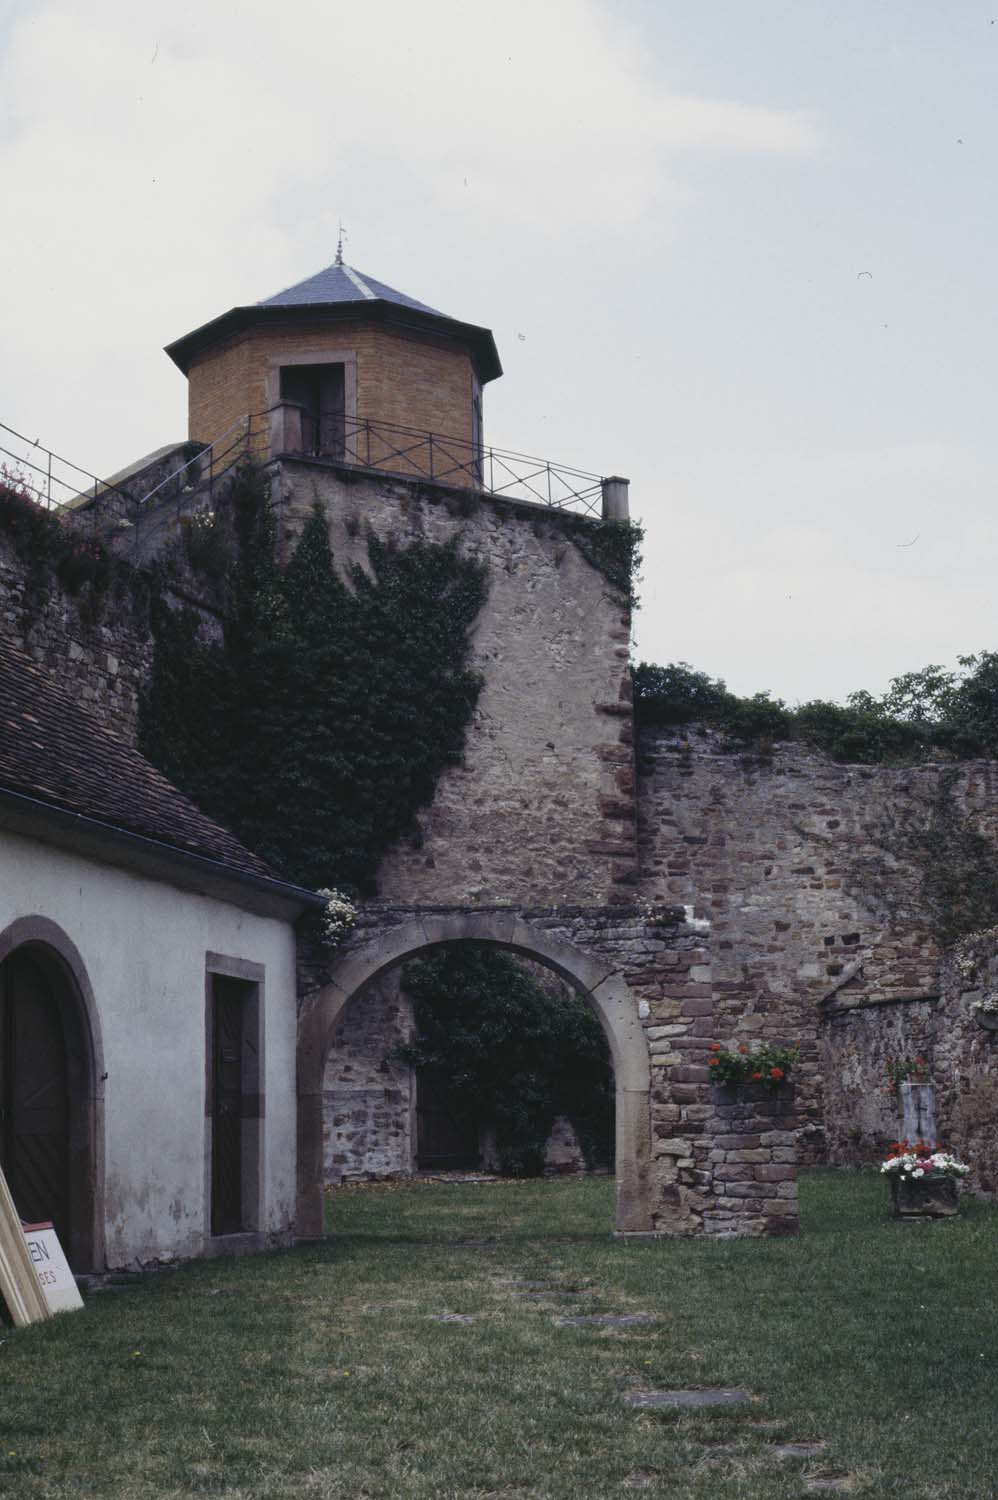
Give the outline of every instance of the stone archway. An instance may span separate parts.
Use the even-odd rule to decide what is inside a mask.
[[[103,1133],[102,1048],[93,994],[79,951],[60,927],[45,917],[33,916],[17,920],[0,934],[0,978],[36,990],[35,1001],[48,1013],[42,1022],[53,1051],[62,1050],[55,1062],[63,1097],[54,1106],[60,1140],[54,1147],[63,1157],[55,1169],[65,1173],[65,1203],[59,1207],[65,1218],[63,1247],[74,1271],[99,1270],[104,1264],[102,1147]],[[27,1005],[32,996],[25,994],[19,1003]],[[44,1216],[57,1217],[53,1210]]]
[[[322,1092],[325,1067],[334,1025],[347,1002],[389,969],[418,954],[455,943],[472,942],[498,947],[546,966],[590,1000],[608,1039],[614,1070],[616,1105],[616,1227],[618,1232],[643,1233],[653,1229],[651,1170],[650,1067],[638,999],[610,957],[585,950],[532,924],[514,910],[437,912],[415,915],[355,943],[331,968],[328,981],[308,998],[302,1012],[299,1035],[299,1163],[298,1234],[308,1237],[322,1233]]]

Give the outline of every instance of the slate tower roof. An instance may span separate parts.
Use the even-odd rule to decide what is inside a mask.
[[[303,281],[261,301],[258,305],[263,307],[286,306],[318,306],[379,300],[439,317],[448,316],[371,277],[339,261]]]
[[[444,337],[469,351],[482,384],[502,375],[502,368],[491,330],[457,320],[382,282],[337,260],[334,264],[256,304],[237,306],[168,345],[165,352],[186,375],[196,360],[222,342],[255,327],[291,321],[332,323],[356,318]]]

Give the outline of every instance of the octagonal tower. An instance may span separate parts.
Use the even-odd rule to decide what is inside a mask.
[[[234,308],[169,345],[166,351],[189,380],[189,440],[214,446],[218,465],[239,443],[261,458],[289,452],[431,476],[456,484],[480,483],[483,385],[503,373],[491,331],[456,320],[344,264],[339,254],[335,263],[311,277],[255,305]]]

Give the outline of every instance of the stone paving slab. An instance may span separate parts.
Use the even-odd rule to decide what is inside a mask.
[[[627,1393],[624,1399],[629,1406],[641,1409],[664,1408],[676,1408],[689,1409],[707,1407],[740,1405],[752,1400],[751,1394],[744,1389],[732,1389],[652,1391]]]
[[[824,1492],[847,1493],[851,1491],[853,1487],[852,1476],[842,1471],[834,1472],[830,1471],[823,1474],[819,1474],[805,1478],[803,1482],[805,1489],[811,1492]]]
[[[798,1443],[793,1442],[777,1445],[775,1449],[776,1455],[781,1458],[798,1458],[805,1459],[819,1456],[827,1450],[827,1442],[819,1440],[820,1441]]]
[[[617,1327],[654,1323],[655,1319],[647,1313],[641,1312],[632,1314],[584,1314],[558,1317],[553,1320],[559,1326],[582,1326],[593,1325]]]
[[[442,1313],[444,1314],[432,1315],[430,1320],[448,1324],[470,1324],[474,1322],[476,1315],[455,1313]]]

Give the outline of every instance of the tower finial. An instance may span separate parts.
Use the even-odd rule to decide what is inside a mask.
[[[335,265],[340,267],[344,265],[343,256],[343,241],[347,236],[341,221],[339,222],[339,232],[337,248],[336,252]]]

